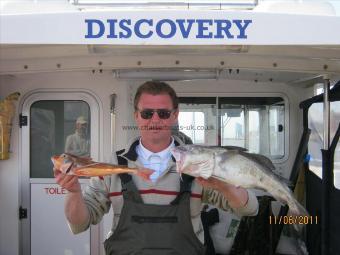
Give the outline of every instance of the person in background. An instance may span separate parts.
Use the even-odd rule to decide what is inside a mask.
[[[84,116],[79,116],[76,121],[76,126],[75,133],[68,136],[67,136],[65,144],[65,152],[78,156],[87,157],[91,156],[90,155],[90,142],[87,135],[88,123]]]
[[[233,186],[212,178],[206,180],[185,175],[180,176],[176,171],[176,163],[171,155],[170,148],[184,144],[178,137],[172,134],[172,127],[178,123],[178,99],[174,89],[164,82],[149,81],[143,84],[138,88],[134,101],[134,117],[141,135],[124,149],[116,152],[118,164],[133,167],[146,167],[156,170],[150,181],[145,181],[134,175],[123,174],[91,178],[89,186],[82,191],[77,177],[62,174],[58,169],[54,169],[56,182],[68,191],[65,204],[65,213],[72,233],[79,233],[88,229],[91,224],[98,224],[106,213],[112,208],[114,213],[112,228],[104,244],[106,255],[137,254],[154,254],[205,255],[207,251],[204,242],[204,231],[200,215],[205,202],[226,210],[230,210],[239,215],[256,215],[258,210],[258,203],[256,197],[252,192],[242,188]]]

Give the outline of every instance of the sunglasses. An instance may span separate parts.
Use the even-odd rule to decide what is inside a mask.
[[[172,115],[170,114],[176,110],[160,109],[145,109],[143,110],[137,110],[139,111],[142,118],[145,119],[150,119],[152,118],[154,113],[157,112],[158,115],[160,119],[170,119],[168,118]]]

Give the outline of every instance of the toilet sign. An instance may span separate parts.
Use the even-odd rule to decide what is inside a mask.
[[[42,188],[44,189],[47,195],[63,195],[67,194],[67,190],[63,188],[59,187],[51,187],[50,186]]]

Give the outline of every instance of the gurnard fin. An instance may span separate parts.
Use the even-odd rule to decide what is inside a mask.
[[[71,170],[73,166],[73,162],[69,162],[71,163],[67,163],[61,166],[61,169],[57,169],[59,170],[64,174],[72,175],[72,173],[70,173],[70,169]]]
[[[151,181],[150,177],[155,171],[151,169],[145,168],[140,168],[140,169],[136,171],[136,175],[140,177],[144,180],[149,181]]]
[[[91,160],[93,159],[89,157],[80,157],[70,153],[63,153],[71,157],[72,158],[76,159],[81,165],[87,165],[92,163],[96,163],[95,162]]]

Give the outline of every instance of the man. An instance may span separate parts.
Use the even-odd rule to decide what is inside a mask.
[[[83,116],[79,116],[76,121],[76,128],[75,133],[68,136],[67,136],[65,144],[65,152],[79,156],[90,156],[90,143],[87,136],[87,121]]]
[[[256,197],[250,192],[242,188],[237,188],[220,181],[212,179],[205,180],[198,178],[194,180],[185,175],[182,182],[176,170],[174,159],[171,157],[170,148],[182,144],[181,140],[171,135],[172,127],[178,123],[178,99],[174,90],[167,83],[157,82],[147,82],[138,88],[134,102],[135,111],[134,116],[140,132],[140,137],[124,150],[117,152],[118,163],[127,165],[131,167],[147,167],[155,170],[151,182],[146,182],[136,176],[124,175],[114,175],[103,178],[92,178],[90,186],[86,188],[82,194],[77,177],[71,176],[66,176],[55,170],[56,182],[69,191],[66,198],[65,213],[71,229],[75,234],[87,229],[90,224],[97,224],[108,211],[112,204],[114,215],[112,230],[109,237],[104,244],[107,254],[204,254],[205,250],[203,237],[204,233],[200,217],[203,201],[226,210],[232,208],[234,212],[240,215],[253,215],[257,214],[258,205]]]

